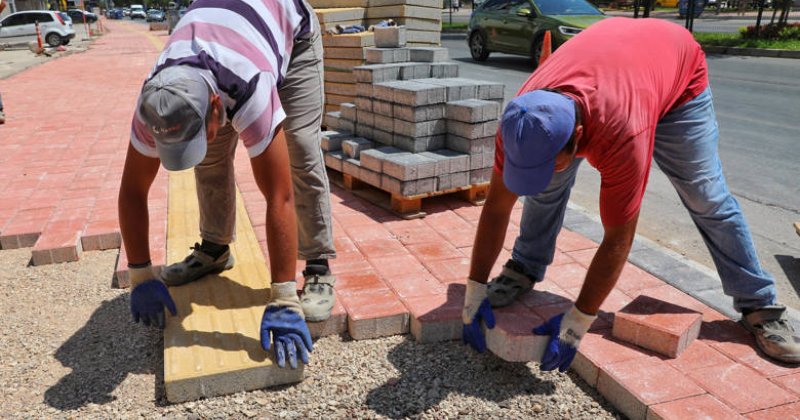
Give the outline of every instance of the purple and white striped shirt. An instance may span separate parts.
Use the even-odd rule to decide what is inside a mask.
[[[311,11],[303,0],[196,0],[175,28],[147,80],[164,68],[177,65],[186,65],[197,69],[221,97],[228,118],[252,157],[262,154],[272,140],[276,129],[286,116],[278,95],[278,89],[287,73],[295,39],[308,36],[313,30]],[[154,140],[142,122],[134,115],[132,124],[131,141],[135,149],[146,156],[158,157]]]

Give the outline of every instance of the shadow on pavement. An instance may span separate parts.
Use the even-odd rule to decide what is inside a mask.
[[[391,379],[368,394],[366,402],[377,414],[393,418],[413,417],[438,404],[452,393],[499,403],[521,395],[541,394],[548,395],[555,393],[555,384],[551,381],[541,379],[532,373],[529,367],[523,363],[509,363],[501,360],[490,353],[477,354],[458,341],[427,344],[418,344],[410,337],[389,352],[388,359],[400,372],[400,378]]]
[[[163,341],[161,331],[153,328],[145,328],[130,321],[129,295],[125,294],[109,301],[104,301],[92,315],[88,322],[55,351],[55,358],[64,366],[73,370],[45,392],[44,400],[47,405],[63,411],[78,409],[91,403],[104,404],[117,399],[112,394],[129,374],[156,374],[156,385],[154,400],[158,401],[163,399]]]
[[[794,289],[796,294],[800,296],[800,256],[795,257],[788,255],[775,255],[774,257],[785,274],[790,283]]]

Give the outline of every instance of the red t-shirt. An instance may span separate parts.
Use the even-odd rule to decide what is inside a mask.
[[[601,173],[600,212],[604,224],[614,226],[629,222],[639,211],[650,169],[656,125],[665,114],[703,92],[708,85],[705,55],[690,33],[679,25],[658,19],[609,18],[595,24],[563,45],[535,71],[523,85],[517,95],[542,88],[556,89],[578,101],[583,111],[584,137],[579,145],[578,156],[584,158]],[[504,160],[501,134],[499,129],[496,140],[495,171],[501,174]]]

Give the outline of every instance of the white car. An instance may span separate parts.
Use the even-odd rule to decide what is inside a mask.
[[[147,17],[144,7],[145,6],[134,4],[130,6],[131,10],[130,13],[130,17],[132,20],[137,18],[146,19]]]
[[[42,10],[35,10],[33,11],[24,11],[11,14],[5,17],[0,23],[0,42],[15,43],[21,43],[36,40],[36,35],[35,22],[39,22],[40,31],[43,41],[53,47],[68,44],[71,39],[75,37],[75,32],[71,24],[64,20],[59,12]]]

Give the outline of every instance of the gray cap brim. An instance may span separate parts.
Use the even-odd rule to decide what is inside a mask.
[[[168,143],[156,142],[156,149],[164,168],[170,171],[179,171],[188,169],[194,167],[203,161],[207,152],[206,129],[204,125],[191,140],[173,143]]]

